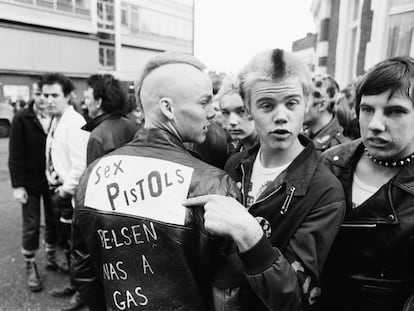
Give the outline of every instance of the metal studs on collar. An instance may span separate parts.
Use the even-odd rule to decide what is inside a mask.
[[[369,153],[367,149],[365,148],[364,150],[368,158],[373,162],[381,166],[388,167],[401,167],[411,163],[412,159],[414,162],[414,154],[412,154],[403,159],[398,160],[396,161],[392,161],[380,160],[375,158],[370,154]]]

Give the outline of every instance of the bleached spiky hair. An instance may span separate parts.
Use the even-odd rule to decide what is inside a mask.
[[[297,78],[300,82],[302,86],[305,99],[310,96],[312,89],[311,76],[308,68],[297,56],[290,52],[280,49],[275,49],[271,50],[267,50],[259,53],[245,66],[240,75],[241,79],[241,93],[247,106],[250,107],[251,93],[252,89],[257,82],[262,81],[276,82],[292,78]]]
[[[223,79],[222,85],[217,95],[217,98],[219,102],[220,103],[222,99],[225,95],[237,94],[241,96],[240,80],[240,76],[236,74],[230,74]]]
[[[187,64],[192,66],[202,71],[206,69],[205,65],[195,57],[191,55],[177,52],[168,51],[158,54],[148,61],[135,85],[135,91],[136,99],[138,107],[142,108],[141,96],[140,95],[142,86],[145,79],[151,72],[160,67],[165,65],[172,64]]]

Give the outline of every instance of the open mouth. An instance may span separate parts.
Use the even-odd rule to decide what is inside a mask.
[[[271,130],[271,135],[277,139],[285,139],[290,136],[291,132],[285,129],[277,129],[272,131]]]
[[[274,130],[270,133],[280,135],[290,134],[290,131],[289,131],[285,129],[277,129],[275,130]]]
[[[367,139],[367,140],[370,145],[375,147],[376,146],[383,146],[389,143],[388,142],[388,141],[383,139],[379,137],[371,137]]]

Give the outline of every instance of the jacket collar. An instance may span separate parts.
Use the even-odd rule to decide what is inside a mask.
[[[118,119],[124,116],[125,115],[119,112],[115,112],[113,113],[105,113],[96,117],[83,126],[82,129],[89,132],[93,131],[95,128],[103,122],[107,120]]]
[[[34,122],[38,128],[42,130],[43,133],[44,131],[43,127],[41,124],[37,116],[35,111],[34,110],[34,101],[32,101],[29,105],[27,109],[27,111],[24,116],[26,118],[35,120],[34,121]]]
[[[313,175],[319,162],[314,145],[309,139],[302,135],[298,136],[300,142],[305,148],[292,162],[285,171],[284,171],[277,177],[269,188],[273,190],[277,188],[282,184],[286,184],[286,193],[289,193],[292,186],[296,187],[295,188],[294,196],[303,196],[306,194]],[[248,176],[251,176],[251,171],[255,159],[260,148],[260,144],[258,144],[247,150],[244,157],[241,161],[241,164],[249,170]],[[267,193],[267,191],[263,194]]]
[[[162,148],[169,149],[174,148],[187,150],[184,145],[180,138],[175,135],[167,130],[158,128],[141,128],[136,134],[131,144],[145,146],[152,146],[156,145]]]
[[[361,138],[359,138],[345,145],[340,145],[336,148],[337,152],[329,152],[330,156],[330,161],[335,165],[340,167],[344,169],[351,165],[355,168],[356,164],[361,157],[364,149],[364,146]],[[411,163],[401,169],[401,170],[391,181],[392,184],[414,195],[414,162]]]

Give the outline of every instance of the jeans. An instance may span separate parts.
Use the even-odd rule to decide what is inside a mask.
[[[41,196],[43,199],[45,222],[45,242],[50,245],[55,246],[57,242],[57,224],[55,220],[53,209],[51,203],[51,199],[49,195],[49,191],[47,188],[40,193],[35,194],[31,193],[28,193],[28,199],[26,204],[22,204],[23,230],[22,231],[22,250],[24,254],[33,254],[39,249],[40,223],[41,216],[40,203]]]

